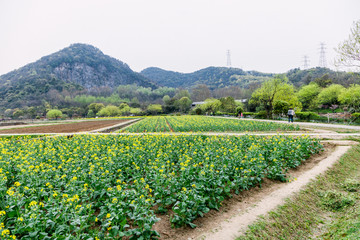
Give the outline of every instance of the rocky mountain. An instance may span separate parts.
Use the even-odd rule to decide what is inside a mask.
[[[43,57],[39,60],[4,75],[0,76],[0,107],[16,107],[38,105],[41,100],[49,91],[54,90],[60,91],[89,90],[99,87],[108,87],[113,89],[120,85],[135,84],[145,87],[157,88],[155,84],[151,82],[142,75],[131,70],[128,65],[116,59],[104,54],[98,49],[90,45],[82,44],[72,44],[72,45],[48,56]]]
[[[178,88],[178,87],[185,88],[190,88],[193,86],[200,84],[205,84],[211,89],[213,89],[231,86],[238,86],[246,88],[250,85],[256,83],[260,83],[274,76],[274,74],[261,73],[256,71],[244,71],[238,68],[214,67],[210,67],[197,71],[190,73],[182,73],[160,69],[161,68],[149,67],[140,72],[140,73],[147,78],[159,85],[164,86]]]

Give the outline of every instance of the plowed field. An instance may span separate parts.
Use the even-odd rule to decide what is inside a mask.
[[[16,134],[39,133],[68,133],[88,131],[94,130],[106,127],[108,127],[121,123],[129,121],[130,120],[107,120],[99,121],[101,120],[93,121],[86,121],[74,123],[61,124],[31,127],[27,127],[8,129],[0,130],[0,134]]]

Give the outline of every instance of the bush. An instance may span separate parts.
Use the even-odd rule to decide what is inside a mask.
[[[243,112],[243,116],[246,117],[250,116],[254,116],[257,114],[254,112]]]
[[[317,114],[313,112],[297,112],[296,114],[296,118],[297,116],[300,120],[309,121],[312,119],[319,119],[320,116]]]
[[[354,119],[359,118],[360,118],[360,113],[359,112],[355,112],[357,113],[354,113],[351,115]]]
[[[195,111],[196,115],[202,115],[202,110],[199,106],[199,108],[195,108]]]
[[[260,112],[256,113],[255,118],[262,119],[266,119],[267,117],[267,113],[264,109],[263,111],[258,111]]]
[[[49,110],[46,115],[48,117],[46,118],[53,119],[57,119],[61,117],[62,117],[62,113],[61,111],[56,109],[51,109],[53,110]]]
[[[360,113],[359,112],[355,112],[357,113],[354,113],[350,116],[352,116],[352,122],[360,123]]]
[[[160,114],[163,110],[162,111],[162,106],[159,104],[150,104],[147,108],[147,113],[151,115],[155,115]]]
[[[106,107],[101,109],[97,114],[99,116],[110,117],[119,116],[121,113],[119,108],[115,106],[111,105],[109,105]]]
[[[285,114],[287,113],[290,106],[291,105],[287,102],[282,100],[276,100],[274,103],[274,107],[273,107],[275,115],[276,114]]]
[[[237,107],[236,108],[236,113],[239,115],[244,112],[244,111],[243,107],[239,106]]]
[[[219,111],[215,113],[215,116],[226,116],[224,115],[231,116],[236,116],[236,113],[221,112]]]

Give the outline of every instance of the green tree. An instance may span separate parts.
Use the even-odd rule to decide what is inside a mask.
[[[26,114],[28,118],[33,119],[36,117],[36,111],[35,107],[29,107],[25,109],[25,114]]]
[[[328,86],[333,83],[332,79],[330,78],[329,73],[328,75],[327,73],[322,76],[323,77],[317,78],[313,81],[321,87],[324,88]]]
[[[13,115],[13,110],[11,109],[7,109],[4,111],[4,115],[7,117],[12,117]]]
[[[93,118],[97,115],[92,111],[94,110],[89,109],[87,115],[87,117]]]
[[[174,97],[176,99],[181,99],[183,97],[189,97],[187,98],[191,99],[190,93],[187,91],[189,90],[179,89],[178,88],[177,92]]]
[[[147,107],[147,111],[151,114],[155,114],[154,115],[161,113],[163,110],[162,111],[162,106],[159,104],[151,104]]]
[[[203,103],[200,107],[202,111],[202,112],[206,113],[211,114],[215,113],[220,110],[222,104],[220,100],[212,98],[208,98],[210,99],[206,99],[204,105]]]
[[[170,105],[170,103],[171,99],[169,95],[165,95],[162,99],[165,105]]]
[[[53,110],[49,110],[46,115],[48,119],[54,119],[55,117],[56,121],[59,117],[62,117],[62,112],[60,110],[56,109],[51,109]]]
[[[290,105],[287,101],[279,100],[275,100],[274,103],[274,113],[277,114],[281,115],[282,114],[286,114],[288,111],[290,107]]]
[[[105,107],[103,103],[91,103],[88,107],[89,110],[92,110],[93,113],[96,114],[103,108]]]
[[[25,113],[22,109],[16,108],[13,113],[13,117],[17,119],[22,118],[25,114]]]
[[[318,95],[321,91],[321,89],[318,84],[314,83],[310,83],[309,85],[306,85],[301,88],[296,94],[299,100],[304,108],[307,109],[314,105],[315,102]]]
[[[236,115],[239,115],[244,112],[244,110],[243,106],[237,106],[235,112],[236,110]]]
[[[177,103],[179,107],[180,111],[184,112],[184,113],[190,110],[192,102],[188,97],[182,97],[181,99],[177,100]]]
[[[356,84],[352,85],[349,88],[345,89],[339,94],[338,99],[340,102],[340,103],[345,105],[349,108],[351,108],[348,110],[360,111],[360,85]]]
[[[110,117],[119,116],[121,113],[119,108],[115,106],[111,105],[109,105],[99,111],[97,115],[100,116]]]
[[[131,114],[138,115],[142,115],[142,110],[139,108],[131,108],[130,111]]]
[[[195,101],[204,101],[206,99],[211,97],[211,93],[210,90],[207,85],[203,84],[198,84],[200,85],[197,85],[191,89],[191,99],[193,99]]]
[[[135,97],[131,99],[130,106],[136,108],[140,107],[140,100],[139,102],[138,98]]]
[[[121,103],[119,106],[119,108],[120,110],[124,108],[128,108],[129,106],[129,105],[125,103]]]
[[[338,98],[341,92],[345,89],[342,85],[337,84],[333,84],[326,88],[325,88],[319,93],[318,98],[318,103],[325,105],[335,105],[339,104],[339,102]]]
[[[338,48],[336,50],[339,55],[338,59],[336,62],[337,65],[340,65],[350,67],[360,67],[360,20],[357,21],[353,23],[353,27],[351,30],[351,34],[350,34],[348,39],[343,42],[339,44]]]
[[[121,115],[126,116],[130,114],[130,110],[131,110],[130,106],[125,103],[121,103],[119,107]]]
[[[235,113],[236,105],[235,101],[233,97],[223,97],[219,99],[221,102],[221,111],[228,113]]]
[[[295,96],[293,92],[293,87],[288,84],[287,85],[288,79],[284,76],[279,75],[274,78],[263,83],[260,88],[254,91],[250,100],[250,104],[254,103],[260,105],[266,110],[267,118],[272,118],[274,99],[275,101],[277,97],[280,100],[286,100],[286,98],[292,98]]]

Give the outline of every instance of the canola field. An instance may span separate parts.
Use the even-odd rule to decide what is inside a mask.
[[[235,119],[217,118],[202,116],[158,116],[156,117],[148,117],[121,131],[122,132],[140,133],[143,132],[234,132],[257,131],[293,131],[300,130],[299,126],[295,124],[284,124],[269,122],[262,122],[256,121]]]
[[[186,225],[195,226],[191,221],[213,209],[219,209],[223,201],[232,195],[260,184],[264,178],[286,181],[286,172],[291,168],[295,168],[306,160],[309,156],[322,150],[322,145],[316,140],[304,136],[296,138],[282,136],[258,137],[245,135],[240,137],[188,135],[171,136],[161,135],[75,135],[71,139],[63,136],[42,139],[12,138],[0,138],[0,239],[121,239],[124,235],[131,239],[154,239],[159,235],[152,227],[171,208],[171,222],[174,227]]]

